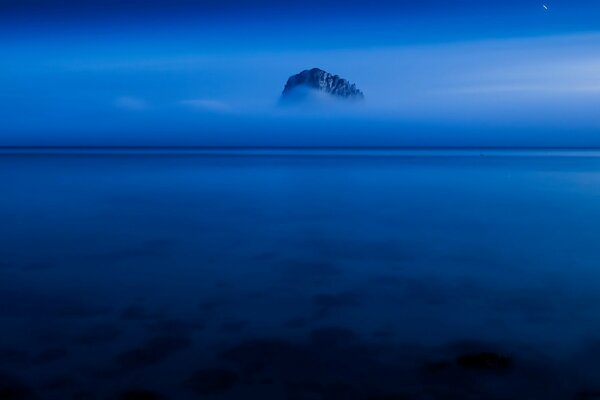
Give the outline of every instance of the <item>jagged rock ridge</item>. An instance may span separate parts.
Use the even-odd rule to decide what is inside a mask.
[[[314,68],[309,70],[305,70],[289,78],[282,93],[282,98],[291,98],[301,90],[317,90],[338,97],[348,99],[364,99],[364,95],[362,91],[357,88],[355,84],[352,84],[347,80],[327,72],[318,68]]]

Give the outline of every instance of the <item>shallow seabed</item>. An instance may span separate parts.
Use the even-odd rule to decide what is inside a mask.
[[[0,399],[288,399],[293,400],[462,399],[600,399],[600,155],[593,151],[418,150],[258,150],[158,150],[10,149],[0,153]]]

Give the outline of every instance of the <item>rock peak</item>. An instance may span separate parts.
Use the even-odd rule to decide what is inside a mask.
[[[313,90],[323,92],[336,97],[342,98],[359,100],[364,98],[363,92],[358,89],[355,84],[352,84],[347,80],[318,68],[311,68],[303,71],[289,78],[282,93],[283,98],[297,97],[298,92],[305,92],[308,90]]]

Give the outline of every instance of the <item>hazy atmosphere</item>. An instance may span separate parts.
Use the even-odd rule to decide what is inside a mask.
[[[167,145],[224,146],[250,145],[489,146],[599,146],[600,141],[594,134],[600,127],[600,55],[600,33],[596,33],[600,7],[593,1],[537,0],[495,2],[469,1],[378,2],[367,8],[358,2],[310,1],[296,4],[234,1],[201,3],[181,0],[173,2],[27,1],[15,3],[2,1],[0,32],[0,145]],[[365,92],[365,102],[349,107],[282,108],[278,100],[288,76],[315,66],[347,78]]]
[[[600,400],[600,183],[600,0],[300,0],[0,0],[0,400]]]

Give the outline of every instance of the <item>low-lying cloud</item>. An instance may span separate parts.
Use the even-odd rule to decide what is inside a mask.
[[[93,52],[80,59],[76,49],[59,59],[29,64],[28,72],[5,71],[6,90],[2,100],[0,131],[9,133],[2,138],[20,139],[35,132],[39,137],[44,132],[71,132],[108,140],[113,135],[134,132],[168,132],[167,140],[192,141],[197,145],[217,134],[222,141],[247,136],[242,142],[250,144],[260,131],[268,142],[267,132],[278,139],[295,136],[291,143],[304,143],[327,136],[329,143],[346,140],[351,130],[358,144],[361,135],[370,140],[374,137],[404,138],[402,144],[421,143],[426,137],[429,144],[458,142],[466,144],[523,142],[529,137],[537,144],[577,141],[578,145],[596,143],[594,134],[600,127],[600,60],[595,51],[600,45],[600,34],[576,35],[376,48],[306,51],[237,51],[176,54],[130,55],[119,50],[94,58]],[[291,108],[280,106],[280,95],[289,76],[311,67],[318,67],[355,82],[365,95],[365,101],[358,104],[328,101]],[[57,79],[35,79],[40,73]],[[146,136],[131,133],[134,142]]]
[[[222,101],[211,99],[197,99],[181,100],[180,104],[191,109],[209,112],[223,113],[227,113],[232,111],[232,107],[226,103]]]
[[[127,96],[119,97],[114,101],[115,107],[125,110],[139,111],[144,110],[148,108],[148,103],[143,99],[135,97]]]

